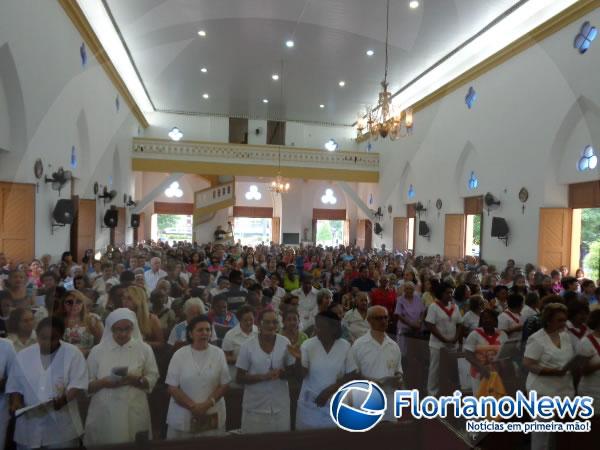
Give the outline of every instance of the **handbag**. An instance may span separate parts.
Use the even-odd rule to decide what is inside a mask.
[[[218,427],[218,413],[214,413],[212,414],[206,414],[199,417],[195,416],[191,416],[190,427],[190,433],[195,434],[202,433],[207,431],[216,430]]]

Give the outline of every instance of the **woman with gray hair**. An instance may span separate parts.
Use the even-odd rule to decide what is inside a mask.
[[[186,301],[183,307],[183,310],[186,320],[175,325],[171,331],[167,343],[178,348],[185,344],[187,340],[187,328],[192,319],[201,315],[207,315],[207,309],[202,300],[198,297],[192,297]]]

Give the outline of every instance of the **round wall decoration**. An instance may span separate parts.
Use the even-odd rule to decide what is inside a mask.
[[[43,176],[44,170],[42,160],[38,158],[35,162],[34,167],[34,174],[37,179],[39,179]]]
[[[441,199],[439,197],[436,201],[436,205],[435,203],[437,209],[440,210],[442,208],[443,204]]]
[[[518,194],[519,200],[523,203],[527,202],[529,194],[527,189],[524,187],[522,188],[521,188]]]

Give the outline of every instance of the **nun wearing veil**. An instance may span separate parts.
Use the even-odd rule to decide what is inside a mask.
[[[89,393],[92,397],[86,421],[84,443],[86,447],[92,446],[134,442],[137,433],[146,432],[150,438],[151,420],[147,396],[152,390],[159,376],[156,361],[151,347],[142,340],[135,313],[123,307],[114,311],[107,317],[103,335],[100,344],[92,348],[87,360],[89,372]]]

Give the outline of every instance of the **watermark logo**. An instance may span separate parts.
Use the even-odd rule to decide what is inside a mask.
[[[362,380],[349,382],[340,387],[333,397],[330,406],[330,414],[333,421],[342,429],[352,432],[365,432],[370,430],[382,420],[387,408],[387,400],[384,392],[378,385],[370,381]]]

